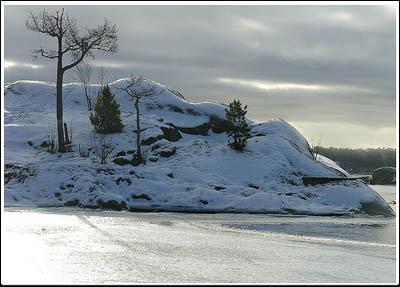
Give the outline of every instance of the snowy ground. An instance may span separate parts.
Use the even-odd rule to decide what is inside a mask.
[[[396,279],[395,217],[337,217],[229,214],[201,214],[141,213],[89,210],[73,208],[6,208],[2,218],[1,278],[3,284],[17,283],[60,283],[64,284],[91,283],[184,283],[336,283],[394,283]]]
[[[303,176],[320,177],[335,177],[348,175],[333,162],[323,157],[314,160],[306,140],[297,130],[283,120],[276,119],[261,123],[255,123],[249,119],[252,137],[249,141],[246,152],[242,153],[231,150],[227,145],[227,135],[219,130],[225,114],[225,105],[213,103],[190,103],[169,88],[151,81],[145,81],[140,88],[155,87],[154,96],[145,100],[141,105],[144,140],[155,140],[144,148],[148,161],[145,166],[117,165],[112,159],[131,160],[131,153],[135,148],[135,118],[133,104],[119,88],[126,84],[125,80],[119,80],[109,85],[121,105],[124,133],[112,135],[114,152],[106,164],[100,164],[95,155],[80,157],[77,146],[85,148],[93,146],[92,133],[88,112],[78,84],[64,84],[64,118],[72,130],[73,138],[73,152],[62,154],[50,154],[41,145],[55,124],[55,86],[51,83],[23,81],[7,84],[5,88],[5,168],[7,176],[4,198],[6,206],[57,206],[72,205],[84,207],[101,207],[110,206],[124,209],[175,210],[214,212],[245,212],[315,214],[339,214],[363,211],[375,211],[380,214],[389,214],[393,211],[376,192],[360,181],[351,181],[312,186],[303,185]],[[182,138],[171,138],[170,132],[177,134]]]

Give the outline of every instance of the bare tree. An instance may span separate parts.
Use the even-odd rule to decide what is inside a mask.
[[[78,150],[81,157],[89,157],[90,154],[90,150],[86,148],[86,150],[83,146],[82,149],[80,143],[78,146]]]
[[[313,137],[311,140],[310,151],[314,160],[317,160],[319,148],[320,147],[322,146],[322,139],[320,138],[316,141]]]
[[[45,9],[37,15],[31,13],[26,22],[26,27],[28,30],[41,33],[56,39],[57,45],[57,49],[46,49],[41,48],[33,50],[34,58],[41,56],[48,59],[57,60],[57,79],[56,83],[57,109],[58,152],[65,152],[65,141],[63,127],[63,112],[62,89],[64,73],[78,65],[86,56],[94,57],[93,53],[95,50],[113,53],[117,51],[117,33],[116,26],[112,24],[109,20],[105,19],[103,24],[95,28],[86,28],[85,34],[81,35],[77,28],[76,20],[64,13],[64,9],[58,10],[53,14],[49,14]],[[67,54],[70,58],[70,62],[64,66],[63,61]]]
[[[99,81],[100,87],[103,87],[104,85],[105,71],[103,66],[100,66],[97,71],[97,73]]]
[[[144,79],[142,76],[137,76],[135,77],[131,77],[125,81],[127,81],[127,86],[120,89],[126,92],[129,97],[134,100],[134,104],[136,112],[136,144],[137,150],[136,155],[136,159],[142,162],[144,161],[141,148],[141,136],[140,119],[140,115],[139,104],[141,99],[145,97],[149,97],[154,95],[154,86],[150,86],[149,88],[144,88],[142,84]]]
[[[84,62],[82,62],[76,66],[76,79],[81,85],[82,91],[86,99],[88,110],[89,111],[93,110],[92,109],[92,99],[91,94],[89,91],[90,81],[92,73],[92,69],[90,65]]]
[[[55,142],[56,135],[54,131],[54,129],[49,126],[48,129],[47,137],[48,139],[48,144],[47,146],[48,150],[46,150],[50,153],[55,153],[57,148],[56,141]]]

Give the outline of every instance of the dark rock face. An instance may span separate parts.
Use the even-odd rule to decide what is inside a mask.
[[[123,166],[124,165],[131,164],[131,161],[127,159],[120,157],[116,157],[118,158],[113,159],[113,161],[115,164]]]
[[[170,109],[168,110],[179,113],[184,113],[184,110],[181,108],[177,106],[173,105],[168,105],[166,106]]]
[[[134,156],[130,162],[131,165],[136,166],[140,165],[140,164],[144,163],[142,159],[139,159],[135,157]]]
[[[164,134],[163,138],[169,141],[174,142],[175,142],[182,138],[181,134],[180,134],[179,130],[174,127],[169,128],[165,127],[161,127],[161,131],[162,130]]]
[[[396,184],[396,169],[392,167],[383,167],[377,169],[373,171],[371,179],[371,184],[381,185],[385,185]]]
[[[352,177],[313,177],[305,176],[302,178],[304,186],[313,185],[311,186],[317,185],[328,184],[346,181],[353,181],[362,180],[362,178]]]
[[[137,166],[144,162],[142,161],[144,160],[137,159],[134,155],[131,160],[129,160],[125,158],[121,157],[116,157],[118,158],[113,159],[113,162],[118,165],[122,166],[130,164],[130,165]]]
[[[155,144],[157,145],[153,145],[151,148],[151,151],[154,151],[160,148],[162,146],[159,144]]]
[[[201,125],[194,127],[177,127],[178,130],[184,133],[196,135],[201,135],[205,136],[208,135],[208,130],[211,129],[214,133],[218,133],[228,132],[231,128],[231,124],[226,120],[225,119],[214,116],[210,116],[210,118],[209,122],[207,122]]]
[[[209,124],[208,122],[201,125],[194,127],[177,127],[177,129],[184,133],[195,135],[201,135],[205,136],[208,135]]]
[[[104,201],[100,199],[96,201],[98,202],[97,203],[100,208],[106,209],[119,210],[119,211],[123,209],[127,209],[126,203],[123,201],[119,202],[115,200],[112,200]]]
[[[80,205],[80,201],[77,199],[73,199],[75,200],[71,200],[64,202],[64,206],[70,207],[73,206],[78,206]]]
[[[395,214],[391,207],[388,205],[384,206],[380,204],[376,201],[371,202],[361,203],[360,213],[361,212],[366,213],[366,214],[376,216],[374,215],[394,216]]]
[[[259,189],[259,186],[256,185],[252,183],[248,184],[248,187],[255,189]]]
[[[154,137],[149,137],[145,140],[142,140],[141,144],[144,145],[150,145],[163,138],[163,136],[161,135]]]
[[[132,199],[144,199],[149,201],[150,199],[151,201],[151,197],[146,194],[142,194],[138,195],[133,194],[131,195]]]
[[[116,157],[125,156],[126,156],[126,152],[125,151],[121,151],[117,153],[116,156]]]
[[[229,132],[230,129],[231,131],[231,127],[232,125],[226,120],[218,117],[212,116],[210,117],[210,121],[209,123],[211,128],[213,132],[219,134],[225,132]]]
[[[142,145],[150,145],[158,141],[158,140],[165,139],[172,142],[175,142],[182,138],[182,137],[178,129],[177,129],[173,126],[169,127],[161,127],[162,132],[163,130],[163,135],[156,136],[147,138],[148,139],[142,140]]]

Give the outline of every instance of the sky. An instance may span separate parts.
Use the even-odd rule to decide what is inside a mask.
[[[25,30],[25,22],[30,12],[37,13],[45,9],[51,12],[64,7],[69,16],[76,19],[80,28],[98,26],[106,17],[117,25],[119,50],[114,54],[95,53],[95,60],[87,59],[88,63],[96,69],[104,67],[107,82],[132,75],[141,75],[178,90],[189,100],[194,102],[205,101],[228,103],[236,99],[247,105],[248,116],[255,121],[264,121],[274,118],[281,118],[292,124],[311,142],[327,146],[357,148],[380,147],[396,147],[396,11],[394,6],[351,6],[347,5],[325,6],[284,5],[238,6],[139,6],[135,5],[113,6],[18,6],[6,5],[4,12],[4,81],[33,80],[55,81],[56,61],[40,58],[34,60],[31,53],[34,48],[55,48],[54,38]],[[70,70],[65,76],[65,82],[74,82],[75,72]],[[92,82],[99,82],[95,73]]]

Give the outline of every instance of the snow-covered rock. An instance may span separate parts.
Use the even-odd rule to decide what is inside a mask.
[[[258,123],[249,119],[252,137],[249,141],[245,152],[238,152],[228,148],[225,130],[225,105],[207,102],[201,103],[188,102],[178,91],[146,79],[140,88],[154,87],[154,96],[143,99],[140,105],[143,151],[148,160],[145,165],[134,166],[130,164],[136,143],[135,112],[133,103],[122,89],[127,83],[125,78],[109,85],[121,107],[124,133],[109,135],[108,140],[113,142],[114,150],[106,164],[101,164],[91,149],[94,140],[84,97],[78,84],[64,84],[64,119],[72,132],[73,151],[62,154],[50,154],[42,144],[49,134],[55,134],[55,85],[51,83],[27,81],[19,81],[5,85],[5,128],[5,155],[6,171],[9,175],[5,187],[5,205],[34,205],[57,206],[70,205],[137,210],[158,210],[212,212],[260,212],[314,214],[339,214],[365,211],[369,213],[392,214],[392,210],[378,194],[361,181],[355,180],[308,186],[303,184],[303,177],[341,177],[349,175],[332,161],[321,156],[314,160],[306,140],[291,124],[279,119]],[[78,147],[88,148],[88,157],[79,156]],[[90,86],[93,95],[97,93],[99,86]],[[12,176],[22,173],[24,181]]]

